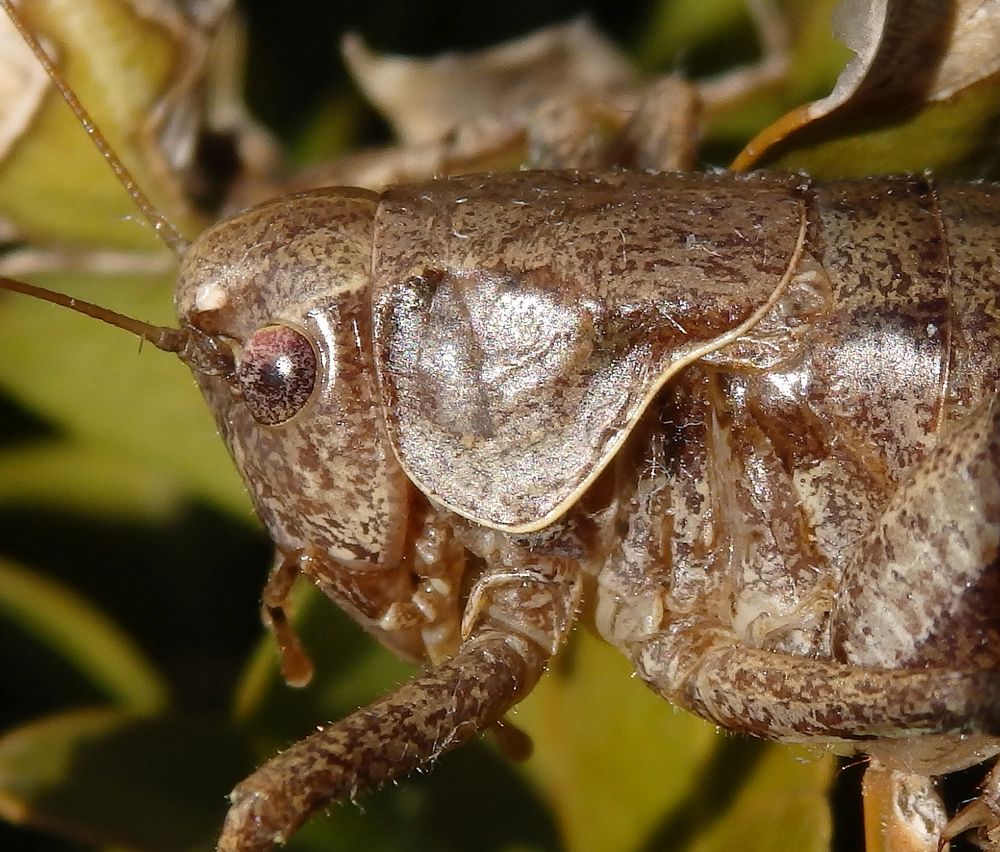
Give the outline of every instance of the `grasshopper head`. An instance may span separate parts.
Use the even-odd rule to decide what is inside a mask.
[[[183,258],[175,302],[182,327],[193,327],[232,351],[232,369],[194,372],[259,513],[279,549],[287,553],[309,549],[351,566],[389,564],[398,560],[406,527],[408,485],[387,442],[375,391],[370,338],[370,287],[373,219],[378,197],[361,189],[325,189],[265,203],[207,230],[191,246]]]

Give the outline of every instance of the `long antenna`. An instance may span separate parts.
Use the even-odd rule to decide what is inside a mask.
[[[13,0],[0,0],[0,4],[25,41],[46,71],[59,92],[137,207],[153,229],[156,235],[173,253],[178,259],[182,258],[189,244],[169,221],[157,211],[147,196],[138,185],[95,124],[91,116],[50,59],[13,4]]]
[[[29,296],[56,304],[130,332],[164,351],[177,353],[183,349],[186,336],[180,329],[155,326],[71,296],[12,279],[0,276],[0,288]]]
[[[162,351],[174,353],[194,370],[205,374],[226,375],[233,370],[233,358],[231,350],[219,340],[189,325],[178,328],[156,326],[83,300],[0,275],[0,290],[7,290],[33,297],[64,307],[127,331],[150,343]]]

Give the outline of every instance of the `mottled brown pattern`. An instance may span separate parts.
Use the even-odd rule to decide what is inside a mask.
[[[271,325],[255,331],[245,343],[236,376],[241,397],[256,422],[266,426],[278,425],[289,420],[301,411],[309,399],[315,387],[318,370],[318,359],[307,337],[287,326]]]
[[[1000,734],[1000,671],[941,667],[918,670],[866,668],[745,647],[731,631],[693,618],[636,646],[633,656],[639,675],[658,684],[666,698],[726,727],[764,737],[795,742],[853,740],[956,731],[986,731]]]
[[[859,741],[891,764],[896,792],[931,789],[910,777],[948,773],[987,759],[1000,752],[1000,570],[1000,417],[997,413],[998,271],[989,233],[996,229],[996,186],[933,186],[924,179],[896,178],[818,186],[810,198],[807,261],[816,262],[829,295],[804,327],[791,324],[772,352],[740,342],[712,354],[675,377],[620,457],[639,474],[620,508],[628,522],[599,576],[596,626],[630,655],[640,674],[664,697],[726,727],[790,741]],[[982,825],[984,837],[1000,837],[1000,817],[987,794],[946,828],[942,810],[927,829],[936,841]],[[658,535],[657,518],[667,512],[670,536]],[[915,794],[913,809],[929,801]]]
[[[949,419],[960,419],[984,397],[994,393],[1000,384],[1000,365],[996,356],[996,325],[1000,312],[1000,260],[996,248],[997,207],[1000,202],[1000,186],[989,184],[945,185],[937,193],[941,229],[946,238],[949,250],[949,269],[952,282],[951,316],[953,328],[947,365],[947,379],[942,397],[945,416]]]
[[[993,186],[936,187],[922,177],[812,185],[798,178],[612,174],[530,173],[472,177],[393,190],[380,197],[352,190],[319,192],[249,211],[195,244],[185,264],[177,301],[182,321],[241,344],[258,328],[280,322],[307,336],[319,357],[317,388],[299,414],[277,427],[258,424],[226,376],[198,378],[284,561],[278,598],[298,571],[398,653],[440,664],[413,686],[292,749],[238,790],[226,842],[249,836],[261,850],[329,798],[400,773],[436,754],[427,732],[440,723],[471,736],[528,689],[544,659],[562,644],[580,607],[592,611],[598,631],[632,658],[640,675],[665,697],[729,728],[786,740],[865,742],[892,771],[951,772],[1000,750],[1000,484],[1000,444],[997,264],[991,249],[998,190]],[[484,630],[505,635],[530,674],[505,677],[450,711],[428,695],[465,684],[469,667],[488,665],[476,638]],[[402,714],[416,707],[415,729]]]
[[[1000,849],[1000,769],[950,822],[928,776],[969,766],[1000,753],[1000,268],[996,248],[1000,187],[935,185],[924,175],[814,185],[800,177],[618,173],[538,172],[471,176],[372,193],[349,189],[315,191],[266,203],[217,226],[188,248],[126,176],[125,189],[183,261],[176,302],[191,365],[278,552],[263,609],[283,648],[289,679],[305,680],[310,671],[282,609],[294,581],[304,574],[395,652],[437,665],[387,697],[302,740],[237,786],[218,849],[262,852],[283,841],[316,809],[429,762],[493,723],[532,688],[584,605],[593,609],[598,630],[632,657],[639,674],[666,698],[730,729],[788,741],[863,741],[874,757],[865,793],[881,785],[893,809],[870,836],[932,849],[973,828],[987,847]],[[578,24],[564,31],[565,62],[535,54],[541,73],[485,75],[478,89],[497,114],[479,118],[469,81],[438,87],[424,112],[452,142],[368,162],[368,176],[455,171],[526,144],[543,165],[686,165],[693,156],[691,89],[673,80],[642,89],[629,65]],[[605,57],[593,89],[547,84],[544,71],[584,77],[598,52]],[[919,87],[936,63],[911,49],[909,73],[889,72]],[[118,177],[128,174],[88,125]],[[83,125],[91,121],[64,87],[64,96]],[[525,59],[523,41],[499,52]],[[948,27],[934,26],[930,54]]]
[[[889,477],[896,481],[932,446],[943,403],[953,333],[951,266],[933,191],[923,178],[899,177],[835,183],[816,187],[815,212],[819,225],[820,257],[834,286],[836,308],[829,318],[828,336],[813,360],[810,393],[815,404],[836,415],[851,442],[875,450]]]

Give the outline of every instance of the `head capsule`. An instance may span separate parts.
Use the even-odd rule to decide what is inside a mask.
[[[398,560],[406,528],[408,482],[395,461],[385,433],[376,392],[371,350],[370,290],[373,222],[378,196],[359,189],[324,189],[272,201],[251,209],[204,232],[189,248],[182,263],[176,298],[180,325],[193,327],[232,347],[235,367],[227,376],[196,372],[196,378],[256,506],[276,545],[287,554],[310,547],[341,563],[355,566],[391,564]]]

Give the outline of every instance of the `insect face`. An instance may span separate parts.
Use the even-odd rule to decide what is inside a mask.
[[[198,374],[198,381],[256,505],[280,551],[293,554],[307,547],[320,557],[357,567],[393,563],[398,557],[405,528],[406,485],[384,437],[372,382],[368,298],[375,197],[363,191],[325,190],[262,205],[206,233],[194,243],[184,259],[177,292],[179,321],[233,345],[236,366],[231,376]]]

